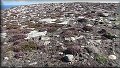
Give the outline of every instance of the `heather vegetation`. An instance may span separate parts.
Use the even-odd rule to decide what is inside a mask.
[[[3,25],[0,25],[2,27],[1,38],[2,39],[1,44],[2,42],[1,48],[2,52],[1,59],[2,60],[1,65],[7,67],[56,67],[83,67],[81,66],[88,67],[120,67],[120,48],[119,44],[120,40],[120,22],[119,13],[115,11],[117,10],[119,4],[117,3],[88,3],[75,2],[71,3],[56,3],[42,4],[24,5],[5,10],[2,10],[1,17]]]

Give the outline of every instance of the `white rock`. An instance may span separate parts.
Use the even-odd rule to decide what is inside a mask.
[[[36,62],[32,62],[34,63],[30,63],[29,65],[36,65],[38,63]]]
[[[6,42],[2,43],[5,44],[9,44]]]
[[[81,39],[85,36],[80,35],[82,36],[79,36],[71,37],[71,41],[72,39],[73,41],[79,39]]]
[[[74,41],[77,39],[75,37],[71,37],[71,40]]]
[[[67,48],[63,46],[60,47],[65,50],[67,49]]]
[[[18,25],[21,25],[19,22]]]
[[[56,23],[52,21],[56,21],[56,19],[46,18],[47,19],[43,19],[39,21],[46,21],[48,23]]]
[[[63,43],[59,43],[61,45],[65,45]]]
[[[43,52],[40,52],[40,54],[43,54]]]
[[[101,40],[95,40],[95,42],[101,44]]]
[[[109,13],[102,13],[106,16],[109,16]]]
[[[108,27],[112,27],[112,24],[108,24],[107,23]]]
[[[25,16],[21,18],[27,18]]]
[[[29,25],[23,25],[19,28],[21,29],[25,29],[23,28],[28,26]]]
[[[92,27],[94,25],[89,24],[85,25],[88,26]]]
[[[58,54],[62,55],[64,53],[62,52],[58,52]]]
[[[42,36],[41,39],[42,40],[50,40],[50,37],[46,37]]]
[[[80,38],[80,35],[79,37],[77,36],[73,37],[75,38],[75,40]]]
[[[69,20],[66,20],[66,21],[59,23],[57,24],[68,24]]]
[[[81,19],[86,17],[82,16],[79,16],[80,17],[77,17]]]
[[[72,23],[74,24],[78,23],[76,22]]]
[[[108,23],[111,24],[113,22],[109,21]]]
[[[65,55],[66,60],[69,61],[73,61],[74,57],[74,56],[70,54],[66,54],[68,55]]]
[[[109,55],[108,58],[114,60],[118,58],[114,55]]]
[[[115,25],[119,25],[120,23],[116,22],[118,23],[115,23]]]
[[[65,37],[65,40],[69,40],[70,42],[71,38],[67,37]]]
[[[89,20],[95,21],[97,19],[94,18],[92,19]]]
[[[117,20],[113,17],[110,17],[107,19],[112,20]]]
[[[92,43],[88,41],[87,41],[88,44]]]
[[[91,56],[92,59],[95,57]]]
[[[51,41],[46,41],[45,40],[44,45],[48,45],[50,42]]]
[[[47,31],[39,32],[35,30],[31,31],[31,32],[27,34],[27,38],[24,39],[29,39],[33,37],[44,36],[47,34]]]
[[[5,60],[9,60],[9,58],[8,57],[4,57]]]
[[[1,37],[6,38],[7,34],[8,33],[1,33]]]
[[[107,19],[103,20],[106,22],[111,22]]]
[[[70,42],[70,40],[74,41],[78,39],[81,39],[85,36],[80,35],[82,36],[77,37],[79,36],[71,37],[66,37],[65,40],[69,40]]]
[[[97,44],[101,44],[101,40],[89,40],[91,44],[92,43]]]
[[[3,27],[7,27],[5,24]]]
[[[29,29],[34,30],[36,28],[26,28]]]
[[[27,62],[30,62],[30,60],[27,60]]]
[[[81,46],[83,48],[86,46]]]

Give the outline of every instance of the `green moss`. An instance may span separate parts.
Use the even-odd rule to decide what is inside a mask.
[[[37,48],[37,44],[32,41],[28,41],[30,42],[26,42],[21,45],[22,52],[23,51],[30,51],[38,49]]]
[[[6,47],[6,52],[11,51],[13,51],[14,48],[11,46],[7,48]]]
[[[98,55],[97,54],[96,59],[98,62],[103,64],[107,62],[107,58],[105,56],[101,55]]]

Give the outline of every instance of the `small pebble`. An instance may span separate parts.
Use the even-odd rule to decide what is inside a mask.
[[[88,26],[92,27],[94,25],[89,24],[85,25]]]
[[[30,62],[30,60],[27,60],[27,62]]]
[[[83,48],[86,46],[81,46]]]
[[[65,55],[65,56],[68,61],[73,61],[74,56],[70,54],[69,54]]]
[[[59,52],[60,55],[64,54],[62,53],[64,52]]]
[[[4,57],[5,60],[9,60],[9,58],[8,57]]]
[[[72,62],[74,60],[74,56],[71,54],[67,54],[62,58],[60,59],[64,62]]]
[[[5,44],[9,44],[6,42],[2,43]]]
[[[32,62],[34,63],[30,63],[29,65],[36,65],[38,63],[36,62]]]

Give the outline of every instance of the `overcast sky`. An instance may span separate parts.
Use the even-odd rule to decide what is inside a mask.
[[[23,5],[30,4],[43,3],[54,3],[67,2],[92,2],[97,3],[95,2],[108,3],[120,3],[120,0],[2,0],[2,5]]]

